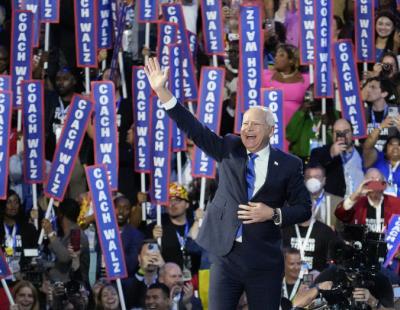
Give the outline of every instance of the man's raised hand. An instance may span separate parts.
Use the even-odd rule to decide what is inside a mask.
[[[155,92],[163,104],[164,103],[171,99],[172,95],[166,87],[166,83],[168,79],[169,75],[169,69],[167,68],[163,71],[161,69],[157,58],[149,58],[148,64],[144,68],[146,75],[149,81],[151,87]]]

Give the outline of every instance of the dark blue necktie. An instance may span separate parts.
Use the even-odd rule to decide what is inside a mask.
[[[254,190],[255,182],[255,160],[258,156],[259,155],[252,153],[248,154],[249,158],[246,170],[246,179],[247,187],[248,201],[252,198]],[[244,224],[241,224],[238,230],[236,235],[236,239],[242,236],[242,225]]]

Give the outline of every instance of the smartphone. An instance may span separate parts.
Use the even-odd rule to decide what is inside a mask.
[[[74,251],[79,251],[80,249],[80,229],[72,229],[70,233],[70,242],[72,247]]]
[[[154,243],[149,243],[148,246],[148,252],[150,253],[154,253],[152,254],[159,252],[158,244]]]
[[[392,117],[396,117],[400,114],[399,113],[398,107],[394,106],[389,106],[388,109],[388,116]]]
[[[400,296],[400,287],[394,287],[393,289],[393,293],[395,298],[399,298]]]
[[[313,281],[313,274],[304,274],[303,277],[303,284],[304,284],[309,287],[312,285]]]
[[[385,190],[386,186],[386,182],[382,181],[371,181],[366,184],[366,188],[372,190],[377,191],[381,191]]]

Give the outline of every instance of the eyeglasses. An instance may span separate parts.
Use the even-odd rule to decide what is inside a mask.
[[[335,134],[339,136],[344,136],[350,133],[352,131],[349,129],[342,131],[336,130],[338,131],[334,131]]]

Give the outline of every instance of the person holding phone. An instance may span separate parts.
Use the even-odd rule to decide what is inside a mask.
[[[315,164],[319,164],[326,169],[326,179],[325,190],[330,193],[337,196],[342,197],[349,195],[357,188],[364,178],[362,154],[362,149],[354,145],[353,140],[353,132],[351,124],[347,120],[342,118],[337,120],[333,126],[333,143],[316,148],[311,151],[310,163]]]
[[[80,251],[79,258],[79,272],[72,273],[76,280],[81,281],[87,284],[89,280],[88,279],[90,257],[89,256],[89,246],[87,237],[81,230],[77,223],[77,221],[80,211],[80,207],[76,200],[70,199],[64,199],[56,210],[57,210],[57,222],[60,230],[59,232],[62,237],[58,237],[58,232],[54,231],[50,222],[48,219],[43,219],[42,226],[49,241],[48,248],[54,254],[56,258],[54,267],[49,270],[50,281],[61,281],[65,283],[71,281],[73,257],[68,249],[69,245],[72,248],[73,252]]]
[[[337,206],[335,213],[337,218],[346,223],[367,225],[369,231],[381,233],[387,225],[392,215],[396,214],[400,214],[400,199],[396,197],[391,196],[384,193],[387,184],[381,172],[375,168],[369,168],[366,173],[364,180],[354,193],[353,193]]]
[[[400,116],[390,116],[384,120],[381,125],[369,134],[363,146],[364,163],[366,168],[373,167],[378,169],[386,179],[388,184],[388,185],[384,193],[399,197],[400,193],[400,169],[397,168],[400,164],[400,135],[398,130],[400,127]],[[396,133],[389,136],[385,145],[382,151],[379,151],[374,147],[381,131],[390,127],[397,127]]]

